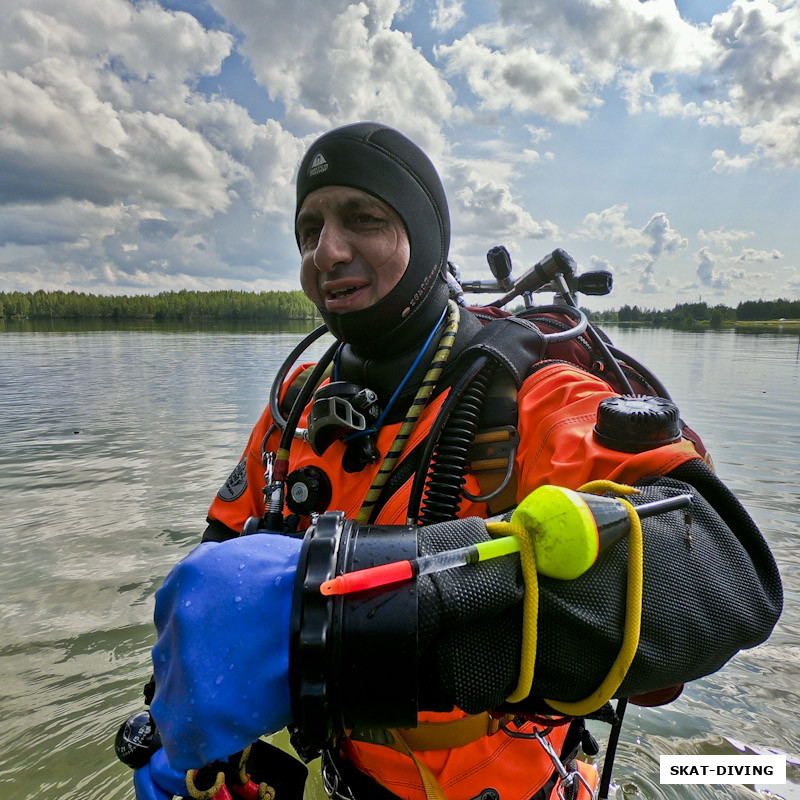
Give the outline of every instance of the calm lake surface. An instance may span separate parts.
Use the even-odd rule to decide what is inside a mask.
[[[211,498],[237,462],[253,424],[267,401],[272,376],[302,334],[302,328],[271,330],[218,326],[201,330],[176,327],[38,329],[9,323],[0,333],[0,593],[0,711],[0,787],[15,800],[83,800],[133,797],[130,771],[115,760],[111,743],[121,720],[141,706],[141,687],[150,674],[153,594],[172,565],[197,543]],[[786,590],[786,610],[773,636],[764,646],[739,654],[719,673],[690,685],[678,701],[662,709],[629,708],[614,772],[617,798],[800,798],[800,443],[800,353],[797,335],[608,328],[615,344],[652,368],[670,390],[684,417],[705,438],[719,473],[749,509],[770,542],[780,566]],[[786,786],[659,786],[659,754],[782,752],[788,758]],[[313,780],[306,796],[322,799],[321,787]],[[591,726],[602,745],[608,728]],[[315,356],[327,345],[324,338],[310,353]]]

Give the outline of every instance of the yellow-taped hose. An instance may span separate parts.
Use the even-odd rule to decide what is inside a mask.
[[[373,508],[379,499],[382,489],[395,466],[417,422],[419,417],[433,390],[449,357],[459,325],[459,314],[457,305],[452,301],[448,301],[448,317],[436,352],[429,368],[421,383],[402,424],[373,481],[363,501],[357,516],[357,522],[364,524],[368,522]]]
[[[604,680],[594,692],[582,700],[569,702],[546,699],[547,704],[560,713],[571,716],[583,716],[600,708],[613,697],[626,675],[638,648],[641,624],[643,577],[643,537],[641,523],[634,507],[627,501],[620,498],[628,513],[630,528],[628,535],[628,569],[625,624],[622,644],[616,658]],[[518,684],[506,701],[513,703],[520,702],[530,694],[533,680],[537,646],[538,604],[539,596],[538,581],[532,537],[533,532],[511,523],[497,522],[486,525],[491,536],[515,535],[520,540],[520,556],[525,588],[523,603],[523,636]],[[633,487],[608,481],[595,481],[580,487],[577,491],[598,494],[608,491],[618,495],[631,495],[639,492]]]

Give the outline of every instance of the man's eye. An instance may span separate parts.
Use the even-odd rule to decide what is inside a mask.
[[[305,247],[311,246],[317,242],[319,238],[321,229],[319,226],[310,226],[308,227],[304,227],[300,232],[300,241],[302,246]]]
[[[383,223],[382,219],[374,215],[367,213],[361,213],[354,215],[353,220],[354,224],[364,226],[379,225]]]

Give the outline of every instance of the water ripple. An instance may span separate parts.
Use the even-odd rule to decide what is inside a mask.
[[[4,623],[0,654],[3,725],[0,731],[0,786],[17,800],[114,800],[131,797],[131,772],[113,758],[112,741],[119,723],[141,706],[141,688],[150,673],[152,595],[169,568],[199,540],[209,502],[236,464],[252,426],[267,400],[271,377],[300,334],[117,331],[5,334],[0,349],[0,488],[4,523],[0,530],[0,612]],[[755,752],[771,748],[795,758],[800,751],[800,547],[800,496],[796,487],[800,468],[800,385],[796,337],[612,329],[614,343],[656,370],[677,401],[683,417],[701,432],[722,476],[744,501],[772,545],[786,585],[786,613],[768,643],[738,655],[717,674],[691,684],[677,701],[664,709],[630,709],[623,732],[615,775],[617,799],[664,800],[762,797],[753,788],[659,786],[659,753],[735,753],[734,741]],[[800,790],[799,768],[792,762],[786,792]],[[324,798],[319,780],[309,781],[308,800]],[[605,742],[608,728],[592,723],[599,741]],[[307,360],[313,360],[329,343],[319,341]],[[272,738],[288,748],[284,733]]]

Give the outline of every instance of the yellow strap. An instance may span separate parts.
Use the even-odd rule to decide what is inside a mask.
[[[245,785],[250,778],[246,770],[247,762],[251,753],[252,745],[248,745],[242,752],[240,755],[238,777],[241,785]]]
[[[252,745],[248,745],[242,752],[240,756],[238,778],[241,786],[247,785],[251,778],[246,768],[251,751]],[[258,787],[258,800],[275,800],[276,792],[274,788],[265,782],[261,782]]]
[[[603,682],[594,692],[582,700],[573,702],[562,702],[546,699],[547,703],[557,711],[572,716],[582,716],[597,710],[612,698],[626,676],[638,648],[641,625],[643,582],[643,534],[640,520],[634,506],[624,499],[618,499],[626,507],[630,523],[630,529],[628,533],[628,570],[625,625],[622,644],[616,658]],[[579,491],[598,493],[606,491],[629,495],[638,493],[637,489],[607,481],[595,481],[580,487]]]
[[[546,699],[547,703],[558,712],[571,716],[583,716],[603,706],[615,693],[624,679],[638,648],[641,624],[643,576],[643,537],[641,523],[634,507],[627,501],[620,498],[628,513],[630,524],[628,536],[628,570],[625,625],[621,648],[605,679],[594,692],[582,700],[573,702],[564,702]],[[491,536],[515,535],[519,538],[521,563],[525,585],[525,595],[523,601],[523,635],[520,673],[517,686],[508,698],[507,702],[519,702],[529,695],[532,687],[537,644],[538,602],[538,582],[532,540],[533,533],[519,526],[501,522],[487,524]],[[607,481],[595,481],[580,487],[578,491],[592,493],[613,492],[618,495],[635,495],[640,491],[632,487]]]
[[[425,795],[427,800],[448,800],[438,781],[426,764],[416,757],[410,746],[407,744],[399,730],[393,729],[389,732],[392,734],[392,744],[388,745],[394,749],[408,756],[413,762],[418,772]]]
[[[395,729],[409,747],[415,751],[423,751],[449,749],[464,746],[480,739],[487,735],[495,732],[499,727],[499,723],[491,718],[487,712],[467,716],[459,719],[442,722],[423,722],[417,728],[404,729]]]
[[[467,745],[495,732],[499,729],[500,721],[492,718],[487,712],[443,722],[422,722],[418,727],[409,729],[381,729],[382,737],[380,744],[401,753],[411,759],[420,777],[421,785],[427,800],[448,800],[436,778],[428,766],[416,756],[414,751],[420,752],[455,748]],[[374,744],[378,743],[374,737],[367,738],[353,730],[350,735],[354,741],[368,741]]]

